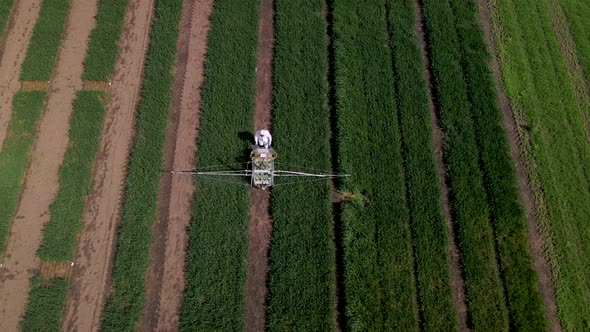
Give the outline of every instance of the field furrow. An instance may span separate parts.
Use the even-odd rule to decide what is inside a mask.
[[[273,222],[270,255],[268,314],[268,326],[270,331],[299,330],[333,330],[336,324],[334,320],[335,254],[329,184],[326,180],[312,181],[301,179],[277,178],[271,197],[271,207]],[[277,0],[276,4],[275,23],[276,35],[273,80],[273,145],[278,154],[276,169],[303,171],[310,169],[329,171],[331,167],[330,158],[330,114],[328,105],[326,21],[323,14],[325,3],[319,0],[294,2],[286,0]]]
[[[245,283],[247,270],[248,222],[249,190],[241,178],[229,183],[223,178],[197,177],[192,221],[188,231],[189,239],[185,276],[186,284],[180,319],[180,330],[244,330]],[[208,40],[200,117],[197,163],[199,170],[228,169],[243,169],[249,156],[255,96],[255,75],[259,10],[259,0],[215,1],[210,21],[211,27]]]

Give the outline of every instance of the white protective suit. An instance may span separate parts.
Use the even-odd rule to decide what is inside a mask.
[[[254,137],[255,141],[255,144],[266,149],[268,149],[271,145],[272,141],[272,137],[269,131],[267,130],[257,130]]]

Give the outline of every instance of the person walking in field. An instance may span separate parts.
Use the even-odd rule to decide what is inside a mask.
[[[259,146],[259,147],[263,147],[268,150],[271,145],[272,141],[272,137],[269,131],[264,129],[262,130],[258,130],[256,131],[254,139],[255,139],[255,144]]]

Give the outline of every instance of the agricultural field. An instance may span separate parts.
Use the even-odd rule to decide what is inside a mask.
[[[1,2],[0,6],[0,331],[26,330],[307,331],[581,331],[590,329],[590,47],[589,5],[583,0],[300,0],[125,0],[22,0]],[[273,134],[274,182],[271,189],[251,187],[254,132],[266,128]]]

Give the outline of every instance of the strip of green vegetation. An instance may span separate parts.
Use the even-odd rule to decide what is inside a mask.
[[[590,86],[590,24],[588,24],[588,17],[590,17],[590,2],[583,0],[561,0],[560,2],[564,9],[569,25],[570,30],[577,48],[577,52],[582,65],[586,82]],[[556,0],[547,0],[550,1],[558,1]]]
[[[101,81],[105,81],[109,79],[113,72],[117,57],[120,51],[118,43],[123,27],[128,0],[100,0],[96,17],[96,25],[90,35],[90,40],[84,64],[83,80]]]
[[[32,284],[27,304],[25,313],[20,323],[20,329],[23,331],[60,331],[61,319],[65,306],[66,298],[68,287],[68,282],[64,279],[53,279],[49,281],[45,281],[41,276],[34,276],[32,280]]]
[[[156,0],[154,21],[150,35],[151,44],[148,50],[141,93],[141,101],[137,111],[135,142],[131,152],[123,201],[121,221],[118,230],[118,239],[112,277],[112,291],[105,308],[102,330],[115,331],[132,330],[140,316],[145,301],[145,276],[149,262],[152,226],[156,219],[156,214],[160,175],[163,162],[163,148],[168,117],[170,108],[173,71],[176,55],[176,42],[178,35],[182,4],[181,0]]]
[[[363,195],[365,199],[344,205],[342,211],[342,228],[344,252],[344,294],[347,329],[357,331],[398,329],[404,331],[418,330],[418,309],[411,236],[405,186],[398,117],[398,109],[395,101],[391,51],[389,47],[384,5],[382,1],[361,2],[350,0],[343,0],[334,2],[334,32],[338,141],[339,156],[338,163],[341,171],[353,175],[341,183],[341,190]]]
[[[408,200],[416,260],[420,310],[423,329],[429,331],[449,331],[457,329],[457,317],[450,280],[450,261],[446,228],[442,213],[441,194],[434,156],[433,133],[426,83],[424,78],[421,54],[416,33],[416,21],[413,0],[387,0],[388,18],[396,91],[399,108],[399,116],[402,146],[404,152],[406,181],[408,189]]]
[[[193,220],[189,230],[189,244],[186,261],[186,286],[180,320],[180,329],[184,331],[212,331],[217,330],[238,331],[244,329],[245,302],[244,291],[247,269],[246,265],[248,242],[247,232],[249,216],[249,191],[245,182],[231,184],[203,178],[196,182],[197,191],[194,198]],[[211,30],[209,34],[204,86],[202,92],[201,118],[197,160],[199,167],[232,164],[246,161],[251,141],[239,139],[238,133],[251,132],[255,97],[255,74],[258,34],[259,0],[216,1],[211,18]],[[246,165],[236,165],[239,169]]]
[[[20,78],[21,81],[50,81],[54,66],[57,60],[57,55],[65,27],[66,20],[70,9],[70,1],[66,0],[43,0],[38,19],[32,34],[25,59],[21,67]]]
[[[2,195],[0,195],[0,257],[2,256],[6,243],[12,219],[16,211],[19,196],[22,189],[25,173],[28,166],[30,152],[34,141],[37,124],[45,104],[46,93],[41,91],[36,91],[32,92],[18,92],[13,96],[12,115],[8,128],[8,135],[0,152],[0,187],[2,191]]]
[[[454,16],[449,1],[425,0],[423,9],[428,40],[438,108],[445,137],[444,156],[448,174],[452,208],[452,212],[457,230],[458,244],[461,250],[461,256],[467,302],[470,315],[470,322],[474,329],[501,331],[508,330],[509,324],[505,298],[496,259],[494,237],[482,174],[480,170],[478,148],[469,98],[469,93],[481,87],[467,85],[462,67],[460,41]]]
[[[7,28],[13,8],[14,2],[14,0],[3,0],[0,4],[0,42],[1,42],[3,38]]]
[[[268,316],[268,326],[270,331],[327,331],[334,330],[335,254],[332,213],[330,199],[330,186],[326,180],[288,185],[286,181],[278,181],[272,193],[271,204],[273,227],[270,254]],[[290,164],[304,165],[310,169],[331,170],[330,137],[330,114],[328,105],[326,21],[322,13],[325,1],[319,0],[296,1],[278,0],[275,4],[275,22],[274,91],[273,132],[277,138],[275,146],[280,158],[277,167],[283,169],[294,169]]]
[[[577,108],[573,88],[560,52],[548,11],[546,2],[530,0],[490,1],[495,36],[497,41],[504,86],[516,114],[526,120],[525,130],[530,138],[531,144],[529,148],[538,173],[532,175],[540,179],[548,213],[548,220],[541,220],[541,226],[546,235],[555,246],[549,246],[549,256],[555,280],[557,302],[561,325],[566,330],[586,330],[590,325],[590,249],[587,245],[590,239],[590,229],[586,226],[590,216],[590,192],[589,187],[590,151],[585,137],[583,121]],[[549,229],[543,226],[548,223]]]
[[[73,106],[73,113],[70,120],[69,143],[59,174],[60,184],[60,189],[55,200],[50,206],[51,220],[44,228],[43,241],[37,255],[44,261],[58,261],[73,260],[77,243],[77,236],[81,226],[86,198],[91,186],[92,167],[98,150],[104,117],[104,93],[93,91],[79,91]]]
[[[517,330],[532,331],[542,331],[548,328],[545,310],[539,288],[539,280],[529,252],[530,248],[524,211],[519,200],[513,161],[510,154],[505,131],[502,124],[501,114],[497,104],[498,98],[489,62],[490,57],[485,42],[483,32],[478,20],[478,7],[474,0],[451,0],[457,22],[457,30],[459,38],[465,79],[468,86],[477,87],[469,89],[469,97],[480,154],[480,163],[484,176],[484,181],[492,220],[494,228],[501,273],[506,291],[511,326]]]

